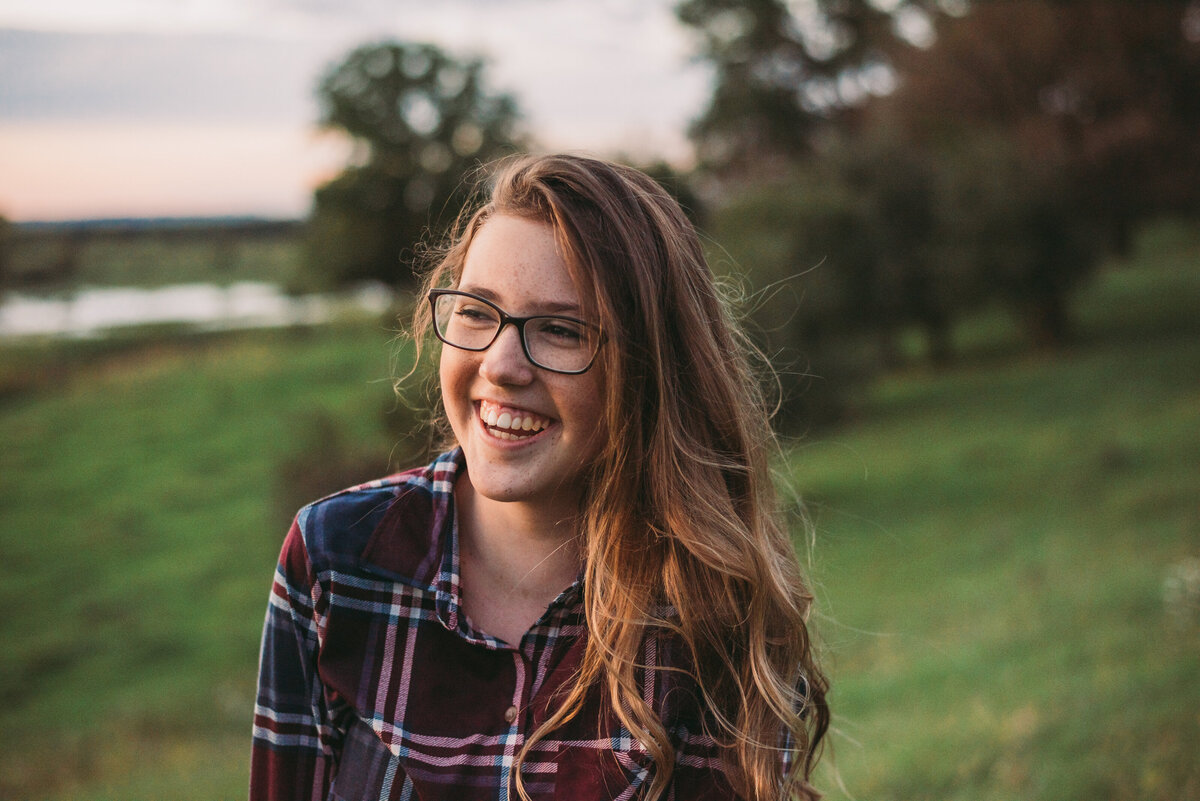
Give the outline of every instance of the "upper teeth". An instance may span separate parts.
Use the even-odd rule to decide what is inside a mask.
[[[488,426],[511,430],[536,431],[546,428],[549,424],[548,419],[530,412],[502,407],[489,401],[483,401],[480,405],[480,417]]]

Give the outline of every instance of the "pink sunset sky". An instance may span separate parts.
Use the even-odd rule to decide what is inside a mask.
[[[322,72],[356,45],[388,38],[433,42],[457,54],[484,56],[493,88],[513,94],[525,113],[527,129],[540,147],[688,162],[687,123],[704,109],[709,73],[692,59],[693,41],[664,0],[161,0],[0,0],[0,214],[17,221],[136,216],[254,215],[297,218],[307,214],[313,186],[341,169],[348,146],[339,136],[318,131],[315,87]]]

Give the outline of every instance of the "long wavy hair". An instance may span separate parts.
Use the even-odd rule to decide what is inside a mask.
[[[456,283],[474,235],[492,215],[510,215],[549,223],[588,313],[598,319],[607,339],[597,365],[605,374],[607,441],[589,474],[581,518],[585,612],[589,635],[582,665],[559,710],[528,738],[519,759],[540,739],[579,712],[590,687],[600,685],[621,725],[637,733],[657,767],[646,798],[660,799],[669,785],[676,756],[662,721],[643,698],[637,681],[639,648],[648,632],[658,630],[678,640],[708,716],[708,732],[722,746],[726,770],[736,791],[745,799],[819,798],[809,782],[829,720],[827,680],[816,662],[808,625],[812,601],[773,489],[768,461],[776,445],[751,358],[753,350],[734,323],[706,263],[696,231],[675,200],[649,177],[631,168],[578,156],[522,156],[499,163],[481,203],[465,211],[446,249],[426,277],[426,289]],[[427,304],[418,303],[412,331],[419,347],[430,326]],[[529,798],[516,771],[520,796]]]

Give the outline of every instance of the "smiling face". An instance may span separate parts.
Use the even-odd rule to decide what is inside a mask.
[[[443,345],[440,362],[440,383],[444,407],[458,444],[463,448],[471,484],[482,497],[497,501],[515,501],[555,507],[578,502],[583,476],[603,444],[603,378],[600,364],[580,375],[557,374],[535,366],[525,357],[515,325],[506,325],[488,350],[475,353]],[[457,289],[487,298],[512,316],[555,314],[583,317],[579,296],[556,244],[553,229],[545,223],[499,214],[486,221],[475,234],[467,253]]]

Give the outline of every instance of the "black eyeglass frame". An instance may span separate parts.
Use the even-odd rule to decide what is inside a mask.
[[[449,289],[433,289],[428,293],[434,333],[437,338],[445,344],[458,349],[473,352],[483,352],[492,346],[499,337],[506,325],[511,324],[516,327],[524,355],[531,364],[541,369],[560,374],[575,375],[587,372],[593,365],[605,340],[603,332],[598,326],[577,318],[563,315],[543,314],[521,317],[510,315],[489,299],[464,291]],[[582,326],[596,333],[596,346],[586,365],[579,370],[567,370],[546,366],[533,358],[526,339],[525,326],[529,321],[542,319],[561,320]],[[437,310],[437,299],[443,296],[459,296],[466,297],[483,304],[494,310],[499,316],[499,324],[491,340],[484,346],[475,348],[467,347],[448,341],[439,329]]]

